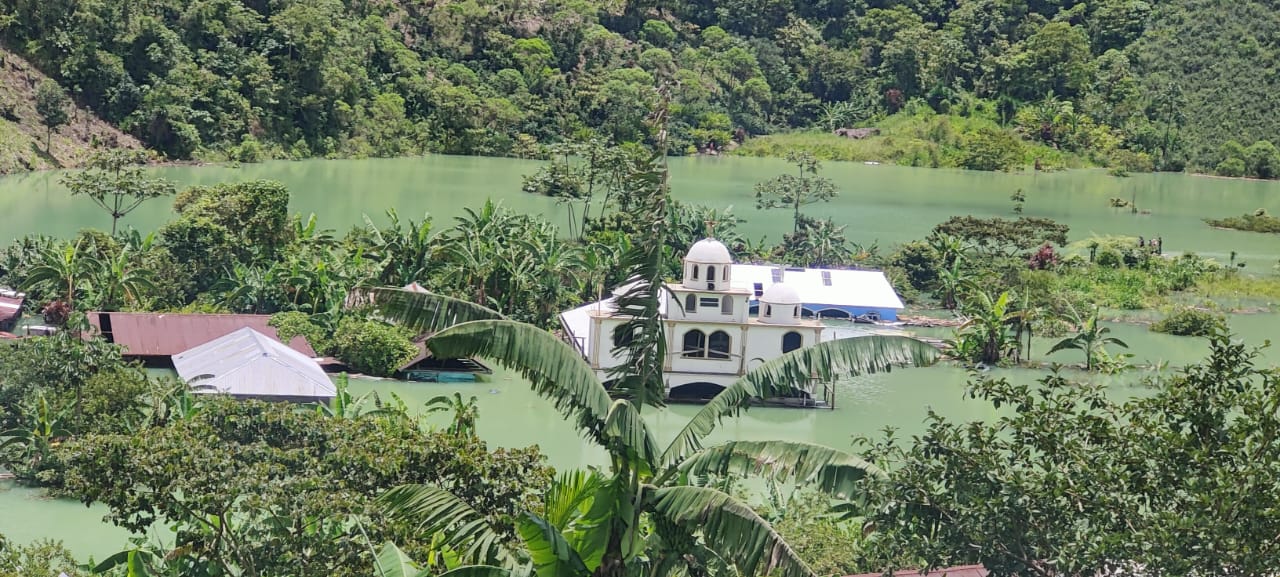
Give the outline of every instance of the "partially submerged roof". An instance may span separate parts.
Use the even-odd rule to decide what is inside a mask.
[[[8,290],[0,289],[0,325],[4,325],[14,320],[19,316],[25,300],[25,294]]]
[[[982,565],[967,565],[945,568],[937,568],[925,573],[915,570],[894,571],[893,575],[897,577],[921,577],[927,575],[931,577],[986,577],[990,572]],[[846,577],[881,577],[884,573],[867,573],[865,574],[851,575]]]
[[[474,359],[436,359],[425,344],[430,335],[423,335],[413,340],[418,352],[413,358],[398,367],[398,371],[406,371],[417,368],[451,370],[462,372],[473,372],[487,374],[492,374],[492,369]]]
[[[269,326],[270,315],[228,314],[129,313],[125,312],[90,312],[89,317],[90,323],[99,330],[107,341],[125,346],[127,356],[173,356],[243,328],[250,328],[273,339],[278,339],[276,329]],[[290,348],[309,358],[315,357],[316,353],[302,336],[296,336],[287,344]]]
[[[327,399],[336,396],[336,388],[315,360],[251,328],[245,327],[173,356],[174,367],[182,379],[190,384],[196,393],[223,393],[241,397],[288,399]]]
[[[735,265],[732,271],[733,286],[751,289],[758,283],[766,291],[776,282],[784,282],[798,293],[801,302],[807,306],[820,305],[882,309],[901,309],[905,306],[882,271],[806,268],[786,268],[762,265]]]

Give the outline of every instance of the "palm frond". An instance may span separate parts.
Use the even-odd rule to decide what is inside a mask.
[[[526,511],[520,517],[517,522],[517,529],[534,563],[538,577],[585,577],[591,574],[585,563],[556,527],[534,514]]]
[[[478,563],[508,563],[512,558],[504,546],[504,539],[490,524],[487,518],[455,495],[441,488],[419,484],[397,486],[377,499],[389,517],[415,522],[427,533],[443,532],[448,538],[449,545],[460,551],[462,558]]]
[[[769,361],[750,371],[715,397],[696,414],[666,449],[661,462],[666,465],[674,464],[702,448],[701,441],[725,417],[735,415],[754,399],[776,396],[807,385],[813,380],[828,381],[838,377],[889,371],[893,366],[922,366],[930,364],[940,356],[936,348],[920,340],[899,336],[874,335],[827,341],[791,352]]]
[[[479,320],[465,323],[443,330],[427,341],[428,348],[437,358],[461,358],[479,356],[491,359],[507,368],[516,370],[529,381],[537,394],[552,401],[557,410],[567,417],[575,419],[579,428],[602,446],[609,446],[605,429],[612,402],[607,392],[594,373],[574,348],[550,333],[535,326],[508,320]]]
[[[675,486],[658,489],[654,495],[656,511],[672,522],[697,531],[709,549],[735,565],[743,576],[798,577],[815,577],[814,573],[766,520],[760,517],[748,506],[725,493],[706,487]]]
[[[734,441],[695,453],[680,465],[679,472],[689,475],[712,475],[720,477],[735,475],[764,475],[779,481],[795,480],[799,484],[809,485],[837,498],[850,499],[857,495],[868,478],[879,479],[884,477],[884,472],[873,464],[846,452],[810,443],[778,441]]]
[[[619,266],[626,271],[626,288],[615,300],[618,315],[628,319],[615,329],[615,342],[622,342],[617,336],[626,335],[625,345],[615,347],[612,352],[623,360],[608,371],[615,395],[635,401],[638,411],[645,406],[663,406],[666,393],[663,369],[666,358],[667,345],[660,304],[664,296],[664,260],[671,215],[666,167],[662,163],[666,157],[656,152],[645,162],[636,164],[627,177],[632,190],[629,195],[637,201],[634,212],[642,233],[634,237],[634,243],[622,256]]]
[[[564,528],[569,526],[590,508],[590,504],[596,492],[605,482],[599,471],[576,469],[562,472],[555,477],[545,493],[544,502],[544,514],[547,521],[558,527]]]
[[[408,328],[418,333],[426,333],[435,332],[451,326],[469,321],[504,318],[501,313],[483,306],[468,301],[428,292],[416,292],[400,289],[383,287],[370,289],[367,297],[383,317],[390,321]]]

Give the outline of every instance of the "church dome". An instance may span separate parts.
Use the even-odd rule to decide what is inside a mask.
[[[772,284],[761,296],[759,300],[763,303],[786,305],[791,305],[802,304],[798,291],[794,288],[782,282]]]
[[[709,238],[699,241],[691,246],[685,258],[686,261],[707,264],[732,264],[732,259],[730,253],[724,244],[714,239]]]

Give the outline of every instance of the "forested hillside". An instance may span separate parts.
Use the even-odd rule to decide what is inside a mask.
[[[1143,90],[1150,95],[1164,95],[1185,123],[1182,135],[1189,157],[1204,167],[1215,167],[1232,156],[1223,146],[1233,139],[1246,148],[1260,141],[1280,137],[1280,90],[1280,3],[1275,0],[1178,0],[1160,5],[1148,31],[1133,47],[1137,67],[1144,75]],[[1253,174],[1274,179],[1278,174]]]
[[[979,118],[972,132],[951,137],[947,149],[992,148],[974,167],[1006,166],[1008,136],[1134,168],[1181,169],[1185,163],[1213,168],[1225,137],[1260,138],[1272,133],[1277,25],[1275,0],[1176,0],[1166,3],[1123,0],[634,0],[0,0],[3,41],[60,81],[74,98],[170,158],[223,157],[247,161],[268,157],[401,155],[425,152],[536,156],[544,144],[595,133],[619,142],[649,139],[644,119],[661,98],[670,98],[672,151],[678,154],[727,147],[736,139],[794,129],[870,125],[902,110]]]

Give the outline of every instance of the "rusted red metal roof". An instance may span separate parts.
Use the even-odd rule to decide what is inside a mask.
[[[242,328],[248,327],[279,341],[276,329],[268,325],[270,315],[226,314],[132,313],[124,312],[90,312],[89,317],[90,323],[99,330],[108,341],[125,346],[127,356],[172,356],[231,333]],[[296,336],[287,344],[290,348],[312,358],[318,356],[303,337]]]
[[[893,575],[896,577],[920,577],[924,576],[935,577],[987,577],[989,572],[983,565],[967,565],[945,568],[936,568],[926,574],[916,570],[894,571]],[[845,576],[848,577],[881,577],[884,573],[866,573],[864,574]]]
[[[7,294],[0,294],[0,326],[12,321],[17,318],[22,308],[24,301],[24,296],[10,296]]]

